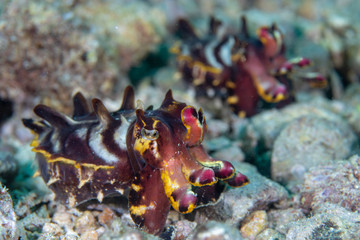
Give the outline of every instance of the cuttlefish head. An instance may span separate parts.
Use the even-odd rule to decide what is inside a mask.
[[[281,54],[284,49],[284,37],[282,33],[279,29],[274,23],[273,25],[260,27],[257,31],[257,35],[264,47],[264,52],[267,57],[275,57],[279,54]]]
[[[171,158],[175,150],[173,143],[174,142],[172,134],[172,130],[170,126],[160,118],[152,116],[140,109],[136,109],[136,120],[132,129],[133,129],[131,136],[133,140],[131,147],[135,157],[138,161],[143,162],[150,165],[154,168],[162,168],[163,162],[167,159]]]
[[[163,165],[168,161],[175,158],[179,158],[192,159],[187,148],[200,145],[203,140],[207,127],[204,114],[201,109],[197,110],[192,106],[173,100],[171,90],[166,95],[166,96],[160,108],[152,111],[145,111],[141,109],[136,109],[136,120],[130,128],[130,132],[128,135],[128,150],[134,153],[135,160],[144,164],[149,164],[155,168],[163,168]]]

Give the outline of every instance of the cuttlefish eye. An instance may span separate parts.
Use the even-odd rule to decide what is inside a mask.
[[[159,135],[158,131],[154,129],[150,130],[143,128],[142,127],[141,132],[142,137],[148,140],[156,140],[159,136]]]
[[[196,109],[195,108],[191,106],[187,106],[182,110],[181,114],[181,118],[183,123],[187,130],[187,133],[185,139],[186,143],[190,145],[195,145],[199,143],[203,140],[204,133],[206,130],[206,123],[204,115],[202,110],[196,111]]]

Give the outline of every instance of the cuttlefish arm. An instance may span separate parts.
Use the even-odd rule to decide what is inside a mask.
[[[249,181],[247,177],[239,172],[236,172],[234,167],[230,162],[221,160],[217,160],[209,156],[204,149],[203,146],[200,145],[189,148],[189,152],[193,159],[202,164],[203,166],[211,168],[215,172],[215,176],[220,179],[224,181],[233,187],[241,187],[249,183]]]
[[[132,218],[138,227],[149,233],[157,235],[161,233],[165,224],[170,207],[170,203],[163,187],[161,176],[161,170],[153,168],[149,165],[146,165],[144,169],[136,175],[131,184],[129,196],[129,210]]]

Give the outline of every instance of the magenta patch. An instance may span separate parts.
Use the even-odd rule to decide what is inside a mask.
[[[220,169],[217,171],[216,172],[216,176],[219,178],[225,179],[230,177],[234,172],[235,169],[234,168],[231,163],[227,162],[228,161],[223,161],[224,166]]]

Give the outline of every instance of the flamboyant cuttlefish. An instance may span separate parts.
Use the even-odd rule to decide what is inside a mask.
[[[198,95],[208,95],[221,97],[229,104],[233,111],[241,116],[250,116],[258,112],[262,103],[274,103],[279,106],[291,101],[293,97],[290,78],[290,74],[295,67],[304,67],[310,65],[310,60],[302,57],[287,60],[284,55],[285,49],[283,35],[275,24],[269,27],[262,27],[257,30],[257,37],[250,37],[247,28],[246,19],[242,16],[242,24],[240,32],[234,34],[224,33],[221,21],[211,17],[208,34],[202,38],[198,36],[190,23],[184,19],[180,19],[177,24],[177,33],[183,41],[175,46],[170,50],[177,55],[177,65],[182,78],[195,86]],[[319,73],[306,73],[301,77],[315,87],[324,87],[328,83]]]
[[[65,202],[71,206],[75,206],[87,200],[96,198],[101,202],[105,196],[115,192],[123,193],[126,188],[130,188],[129,195],[129,210],[132,218],[137,226],[152,234],[159,234],[163,229],[171,205],[179,213],[190,213],[196,207],[216,202],[224,189],[224,182],[234,187],[241,187],[249,182],[246,176],[236,171],[231,163],[214,159],[208,156],[201,144],[207,127],[203,111],[173,99],[171,90],[168,91],[160,107],[154,110],[150,108],[146,110],[134,107],[134,92],[131,87],[127,87],[124,92],[123,101],[120,109],[110,113],[99,99],[92,99],[92,112],[82,94],[78,93],[73,97],[74,111],[72,118],[62,114],[44,105],[37,105],[33,111],[44,120],[23,119],[23,124],[35,133],[35,138],[31,144],[38,160],[40,173],[44,180],[59,200]]]

